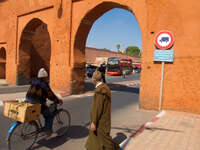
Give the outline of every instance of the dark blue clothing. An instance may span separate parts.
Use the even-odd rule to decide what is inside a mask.
[[[54,114],[49,108],[49,107],[46,106],[46,102],[47,98],[50,100],[56,102],[57,104],[59,100],[58,99],[52,91],[49,85],[46,81],[39,79],[35,79],[31,81],[31,85],[26,95],[26,101],[27,101],[34,104],[34,103],[38,103],[41,104],[41,113],[45,119],[45,131],[51,131],[52,129]]]
[[[98,70],[103,74],[107,73],[106,72],[106,66],[104,65],[100,65],[99,69]]]
[[[103,82],[106,83],[105,76],[106,70],[106,66],[102,64],[98,69],[99,72],[101,72]]]
[[[41,113],[45,119],[45,126],[44,131],[49,132],[47,131],[52,131],[53,120],[55,115],[53,112],[50,111],[52,110],[48,109],[50,108],[45,105],[42,105],[41,109]]]
[[[39,79],[35,79],[31,81],[31,85],[26,95],[26,101],[30,102],[31,103],[40,103],[42,105],[46,105],[46,100],[47,98],[52,101],[57,102],[58,102],[58,99],[52,91],[48,83],[45,81]]]

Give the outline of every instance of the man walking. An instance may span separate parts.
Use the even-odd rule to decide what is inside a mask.
[[[85,146],[87,150],[120,150],[120,146],[112,141],[112,137],[110,136],[111,124],[111,92],[109,88],[105,83],[101,82],[102,78],[102,74],[98,71],[95,71],[92,78],[93,82],[93,83],[96,87],[94,95],[94,98],[91,104],[90,121],[90,127],[89,136],[88,138]]]
[[[102,63],[99,68],[98,71],[101,72],[103,82],[106,83],[105,77],[106,69],[106,64],[104,63]]]

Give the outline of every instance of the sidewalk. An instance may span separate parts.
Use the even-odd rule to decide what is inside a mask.
[[[8,86],[9,84],[5,81],[7,80],[1,79],[0,80],[0,86]]]
[[[172,111],[166,111],[164,115],[162,117],[158,118],[154,118],[152,122],[147,123],[144,127],[140,129],[140,131],[130,137],[130,140],[124,150],[199,150],[200,148],[200,115],[193,114],[189,113]]]

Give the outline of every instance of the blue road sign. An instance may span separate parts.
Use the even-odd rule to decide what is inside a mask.
[[[173,62],[174,58],[174,50],[155,50],[154,53],[154,61],[169,62]]]

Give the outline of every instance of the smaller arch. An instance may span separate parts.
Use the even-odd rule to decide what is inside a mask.
[[[5,61],[6,59],[6,49],[3,47],[1,47],[0,50],[0,61]]]
[[[5,79],[6,77],[6,49],[3,47],[1,47],[0,50],[0,79]]]
[[[19,50],[19,58],[18,56],[19,62],[18,68],[17,83],[18,85],[22,85],[29,84],[29,82],[32,78],[36,78],[37,77],[37,73],[40,68],[45,68],[49,74],[50,67],[51,49],[51,43],[50,36],[48,30],[47,24],[46,24],[41,20],[37,18],[34,18],[30,20],[22,31],[20,39]]]

